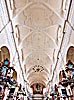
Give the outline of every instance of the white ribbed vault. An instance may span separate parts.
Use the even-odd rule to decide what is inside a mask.
[[[74,1],[72,0],[26,0],[0,0],[0,57],[1,55],[0,61],[2,62],[3,59],[7,58],[11,59],[10,60],[11,65],[16,65],[14,66],[17,72],[17,79],[18,83],[21,83],[23,87],[25,84],[30,85],[31,88],[34,88],[36,85],[36,83],[40,83],[41,86],[42,84],[42,90],[44,87],[49,88],[49,86],[53,85],[59,81],[59,74],[60,70],[64,67],[65,64],[69,59],[73,61],[74,63],[74,57],[73,53],[74,49],[74,11]],[[9,55],[8,51],[9,52],[11,53]]]
[[[15,29],[17,28],[19,32],[19,37],[20,41],[19,44],[19,48],[20,52],[22,49],[23,57],[23,66],[25,63],[25,66],[24,71],[26,68],[26,75],[27,79],[30,83],[30,85],[34,84],[35,83],[39,83],[37,82],[44,84],[45,86],[50,79],[51,79],[52,75],[52,70],[53,58],[53,54],[55,49],[58,49],[56,41],[57,33],[58,26],[62,24],[63,22],[63,20],[59,11],[61,8],[61,1],[63,0],[57,0],[58,3],[55,3],[55,6],[53,6],[53,0],[50,0],[46,2],[45,0],[40,1],[38,0],[31,0],[27,2],[25,1],[27,0],[22,0],[21,2],[18,0],[16,0],[15,3],[15,9],[16,7],[13,17],[13,22]],[[58,5],[60,6],[57,6]]]

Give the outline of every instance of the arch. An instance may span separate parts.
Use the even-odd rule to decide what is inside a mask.
[[[30,68],[27,72],[27,76],[29,76],[29,74],[31,74],[36,71],[33,70],[33,66],[30,66]],[[44,67],[43,73],[46,75],[49,75],[49,71]]]
[[[69,44],[66,49],[64,60],[65,64],[67,63],[67,56],[68,50],[71,48],[69,47],[74,47],[74,44]]]
[[[73,63],[74,61],[74,46],[70,46],[68,49],[66,57],[66,61],[71,60]]]
[[[23,48],[23,44],[24,44],[27,38],[33,34],[37,33],[38,34],[42,34],[42,33],[47,37],[48,37],[51,42],[54,46],[51,48],[57,48],[57,44],[56,44],[54,39],[53,39],[51,35],[50,37],[50,34],[46,32],[43,31],[39,32],[40,31],[33,32],[33,31],[29,33],[25,36],[20,45],[21,48]],[[50,48],[50,47],[49,46],[49,48]]]
[[[27,76],[26,74],[27,79],[32,77],[36,77],[33,75],[37,75],[39,78],[42,77],[46,80],[50,79],[49,78],[47,74],[47,73],[42,72],[44,73],[38,72],[39,73],[34,72],[31,73],[30,72]],[[39,74],[39,77],[38,75]]]
[[[35,80],[36,79],[32,80],[29,80],[30,86],[34,85],[32,84],[40,83],[44,85],[46,88],[47,83],[46,85],[46,80],[43,79],[42,81],[42,79],[38,80],[39,79]]]
[[[23,67],[26,63],[26,61],[28,57],[32,55],[32,54],[36,52],[36,53],[39,52],[44,53],[46,56],[47,54],[47,56],[50,60],[51,64],[52,62],[53,64],[51,56],[46,52],[44,51],[39,51],[41,50],[37,51],[32,51],[28,53],[25,57],[24,61],[23,62]]]
[[[48,70],[48,66],[52,64],[52,60],[51,59],[47,54],[43,52],[39,52],[39,53],[35,51],[36,52],[33,52],[29,55],[28,56],[25,61],[26,66],[29,66],[26,68],[30,69],[28,68],[32,65],[33,66],[38,65],[45,66],[47,67],[44,67],[46,71]],[[44,59],[45,59],[45,60],[44,61]],[[46,61],[46,59],[47,59],[47,60]]]
[[[26,78],[29,80],[35,80],[35,81],[41,79],[47,81],[47,77],[41,74],[41,72],[38,76],[37,73],[35,73],[37,74],[33,73],[31,74]],[[40,80],[40,81],[41,81],[42,80]]]
[[[33,33],[33,32],[34,31],[30,32],[25,36],[21,42],[19,47],[22,49],[23,48],[23,44],[24,42],[27,38],[28,37]]]
[[[9,50],[7,46],[2,46],[0,50],[0,61],[2,61],[0,62],[5,61],[3,60],[7,58],[9,61],[10,59],[10,54]]]
[[[52,63],[52,60],[50,56],[49,55],[48,56],[46,52],[42,51],[35,51],[30,53],[28,53],[30,54],[26,56],[25,63],[26,63],[28,58],[33,54],[40,53],[38,54],[42,54],[42,53],[48,57],[51,63]]]
[[[44,85],[46,88],[46,86],[45,82],[41,80],[40,82],[39,80],[39,83]],[[30,81],[30,86],[32,86],[32,85],[37,83],[37,81],[32,81],[31,83]]]
[[[25,10],[35,4],[41,4],[48,9],[50,9],[59,19],[63,21],[62,17],[60,16],[59,15],[51,6],[44,2],[37,2],[39,3],[35,2],[31,2],[29,3],[19,11],[19,12],[13,19],[13,21]]]

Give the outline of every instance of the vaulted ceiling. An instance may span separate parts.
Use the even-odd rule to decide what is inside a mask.
[[[16,39],[16,41],[18,45],[18,49],[20,56],[21,59],[22,57],[22,66],[24,70],[24,74],[26,74],[26,77],[30,84],[31,85],[33,85],[35,83],[40,83],[46,86],[49,81],[51,80],[53,71],[53,64],[55,63],[57,52],[59,48],[59,45],[57,45],[60,43],[62,36],[62,30],[66,16],[66,13],[64,12],[65,8],[65,5],[68,6],[68,2],[65,0],[55,0],[57,1],[51,0],[8,0],[10,5],[9,6],[8,8],[10,9],[10,16],[14,29],[15,37],[18,38],[18,42]],[[58,42],[59,40],[59,43]]]
[[[35,83],[41,83],[45,85],[46,85],[51,78],[52,76],[52,64],[54,63],[53,60],[53,54],[55,49],[58,49],[57,43],[56,41],[57,37],[57,33],[59,25],[63,25],[64,19],[65,18],[61,16],[62,9],[61,8],[62,4],[62,0],[56,0],[56,2],[54,2],[54,0],[21,0],[15,0],[15,8],[13,14],[13,22],[15,29],[15,33],[17,28],[18,31],[19,29],[19,38],[20,40],[19,45],[19,49],[22,50],[23,56],[23,62],[26,66],[26,76],[28,80],[31,85]]]

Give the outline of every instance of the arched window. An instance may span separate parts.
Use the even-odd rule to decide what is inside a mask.
[[[4,46],[2,47],[1,48],[2,60],[6,59],[6,58],[10,59],[10,55],[9,50],[6,46]]]
[[[6,46],[2,46],[0,50],[0,62],[4,61],[6,58],[10,60],[10,55],[9,50]]]
[[[74,47],[72,46],[70,46],[67,52],[66,59],[67,63],[69,59],[70,60],[71,60],[72,63],[74,63]]]

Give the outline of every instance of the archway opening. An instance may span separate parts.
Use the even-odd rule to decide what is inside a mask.
[[[68,62],[70,60],[73,64],[74,62],[74,46],[70,46],[67,52],[66,58],[66,62]]]
[[[6,46],[2,46],[0,50],[0,62],[4,61],[6,59],[10,60],[10,54],[9,50]]]

